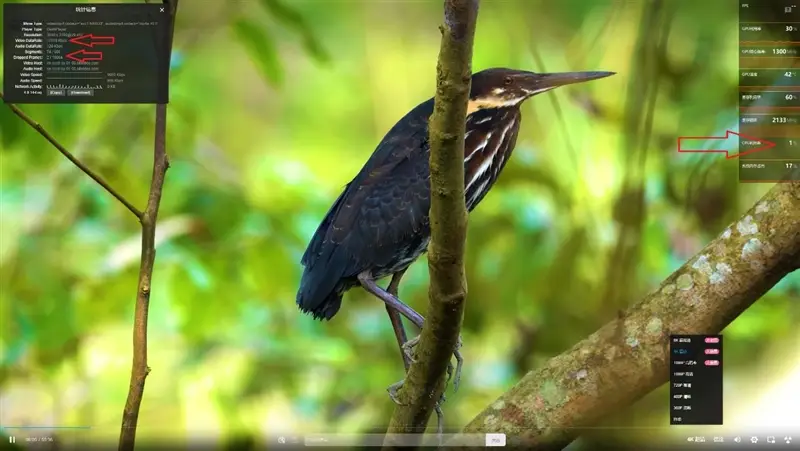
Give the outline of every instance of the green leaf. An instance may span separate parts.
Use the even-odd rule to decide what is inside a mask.
[[[285,25],[297,31],[304,31],[308,28],[304,19],[300,13],[284,4],[278,0],[261,0],[262,7],[279,21]]]
[[[302,14],[279,0],[261,0],[262,7],[273,17],[278,21],[287,27],[297,32],[302,36],[304,49],[316,60],[322,62],[328,62],[330,59],[329,55],[306,21]]]
[[[326,63],[330,61],[330,57],[326,50],[319,41],[313,34],[309,33],[304,36],[303,45],[304,49],[316,60],[323,63]]]
[[[258,25],[251,20],[243,19],[239,19],[232,24],[233,30],[239,40],[254,61],[257,65],[263,77],[271,84],[275,86],[282,84],[284,77],[283,69],[280,63],[278,52],[274,42],[270,36]]]

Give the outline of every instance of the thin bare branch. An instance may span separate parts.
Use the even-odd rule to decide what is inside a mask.
[[[152,276],[155,258],[155,240],[156,224],[165,176],[169,164],[166,152],[165,134],[166,130],[166,105],[157,105],[156,112],[154,163],[152,179],[147,207],[142,218],[142,241],[141,262],[137,289],[133,333],[133,359],[130,385],[123,416],[119,450],[133,450],[140,407],[143,396],[145,380],[150,371],[147,361],[147,324]]]
[[[151,184],[146,208],[142,216],[142,241],[141,260],[134,316],[133,339],[133,352],[131,376],[128,394],[124,409],[118,450],[123,451],[134,451],[139,414],[144,392],[145,381],[150,371],[147,361],[148,342],[147,329],[153,269],[156,255],[155,244],[156,225],[166,172],[169,166],[169,161],[166,150],[167,104],[160,104],[156,106],[155,121],[154,160]],[[169,8],[170,16],[169,46],[171,55],[172,40],[178,4],[178,0],[164,0],[164,4]]]
[[[444,388],[444,376],[458,341],[466,296],[463,258],[467,226],[467,214],[464,197],[464,142],[467,105],[470,90],[472,53],[479,0],[445,0],[444,5],[444,23],[441,28],[442,38],[437,71],[437,88],[434,111],[430,120],[431,226],[431,241],[429,247],[429,265],[430,281],[428,314],[416,352],[416,360],[410,367],[403,387],[398,394],[399,402],[391,419],[385,444],[388,448],[394,444],[393,434],[423,432]]]
[[[654,292],[568,351],[552,359],[542,367],[525,375],[518,383],[474,418],[464,429],[464,433],[492,432],[508,434],[512,446],[524,444],[526,449],[545,450],[561,450],[579,435],[582,427],[590,426],[609,414],[631,404],[667,381],[669,372],[669,334],[717,334],[784,277],[800,268],[800,182],[778,184],[742,217],[668,278]],[[468,436],[454,437],[448,445],[470,445]]]
[[[143,213],[140,211],[130,202],[119,193],[107,182],[83,163],[63,146],[48,132],[37,122],[30,117],[14,104],[5,103],[13,112],[42,136],[63,155],[82,171],[90,177],[121,203],[138,218],[141,220]],[[0,100],[5,101],[2,91],[0,92]]]

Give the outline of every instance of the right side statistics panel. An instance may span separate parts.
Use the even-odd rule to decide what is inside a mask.
[[[777,182],[797,180],[799,171],[792,171],[800,166],[800,7],[800,0],[751,0],[739,2],[739,128],[740,134],[739,181],[744,182]],[[761,150],[764,144],[762,139],[775,144],[767,150]]]

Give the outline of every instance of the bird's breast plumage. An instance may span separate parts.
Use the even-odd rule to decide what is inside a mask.
[[[469,211],[473,210],[480,202],[497,180],[501,172],[508,160],[515,146],[521,121],[521,114],[518,108],[505,108],[502,109],[479,110],[467,117],[465,143],[465,200]]]

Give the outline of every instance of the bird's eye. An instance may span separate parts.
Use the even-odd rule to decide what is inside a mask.
[[[504,79],[504,84],[507,86],[512,84],[513,82],[513,78],[509,76]]]

